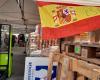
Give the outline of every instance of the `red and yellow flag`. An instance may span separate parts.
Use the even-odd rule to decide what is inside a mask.
[[[90,6],[86,6],[74,4],[61,3],[45,2],[39,2],[38,0],[37,4],[38,2],[40,17],[42,29],[42,35],[43,39],[52,39],[65,37],[70,36],[77,34],[84,33],[82,32],[90,31],[100,28],[100,7]]]

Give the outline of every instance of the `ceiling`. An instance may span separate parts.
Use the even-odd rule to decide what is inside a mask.
[[[13,33],[25,33],[26,31],[26,25],[22,25],[24,24],[24,21],[22,19],[22,14],[19,6],[17,2],[18,0],[0,0],[0,23],[3,24],[12,24],[13,29]],[[36,25],[37,24],[41,23],[40,22],[38,10],[37,5],[36,6],[35,1],[31,0],[24,0],[24,11],[25,24],[27,24],[27,28],[28,26],[27,31],[28,32],[32,32],[30,31],[34,30],[34,28]],[[23,1],[23,0],[19,0],[21,1]]]
[[[18,5],[16,0],[0,0],[0,23],[5,23],[20,24],[24,24],[23,19],[22,21],[22,16],[19,5]],[[34,1],[30,0],[24,0],[24,17],[26,21],[26,25],[27,24],[31,25],[29,24],[33,25],[31,24],[36,24],[40,23],[38,10],[36,5]]]
[[[40,1],[53,2],[68,3],[72,3],[85,5],[98,6],[100,6],[100,0],[37,0]]]
[[[12,26],[13,28],[12,29],[13,33],[26,33],[26,26],[24,25],[20,25],[16,24],[18,25],[14,24]],[[27,28],[27,33],[33,32],[35,29],[36,25],[28,25]]]

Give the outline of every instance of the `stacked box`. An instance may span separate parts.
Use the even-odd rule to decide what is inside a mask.
[[[96,56],[96,48],[94,47],[84,47],[83,45],[82,49],[82,53],[81,56],[85,58],[95,58]]]

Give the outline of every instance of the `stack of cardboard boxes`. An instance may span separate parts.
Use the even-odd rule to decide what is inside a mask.
[[[98,31],[88,32],[87,32],[80,34],[79,34],[75,36],[74,35],[72,39],[71,37],[70,43],[67,38],[63,43],[62,45],[64,45],[64,48],[62,47],[65,51],[67,53],[74,53],[76,55],[86,58],[93,58],[97,57],[97,53],[100,53],[100,47],[99,49],[100,43],[100,35],[99,37],[100,33],[100,30],[96,30]],[[64,44],[65,41],[67,43]]]

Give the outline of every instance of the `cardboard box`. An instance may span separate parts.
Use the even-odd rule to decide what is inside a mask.
[[[93,32],[86,32],[75,36],[75,38],[74,42],[77,43],[77,42],[84,43],[95,43],[95,33]]]
[[[95,58],[96,56],[96,48],[94,47],[82,47],[81,56],[85,58]]]
[[[69,53],[74,53],[74,45],[67,45],[66,43],[66,52]]]

